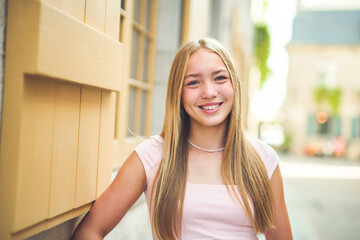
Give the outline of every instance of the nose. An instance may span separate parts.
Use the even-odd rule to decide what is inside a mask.
[[[217,90],[215,84],[214,84],[211,82],[207,82],[205,83],[204,84],[202,89],[202,93],[201,97],[205,99],[208,99],[213,98],[217,96]]]

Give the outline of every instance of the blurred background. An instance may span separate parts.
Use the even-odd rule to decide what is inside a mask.
[[[249,135],[262,140],[274,148],[280,157],[280,166],[284,180],[285,194],[294,240],[352,240],[359,239],[360,231],[360,0],[97,0],[49,0],[13,1],[0,0],[0,55],[1,128],[0,191],[3,216],[0,226],[1,239],[67,239],[96,198],[110,182],[110,171],[113,177],[134,147],[147,137],[161,132],[164,115],[167,80],[172,61],[178,48],[187,40],[204,37],[216,38],[229,50],[237,65],[242,82],[243,125]],[[106,239],[152,239],[146,202],[143,195]],[[20,145],[22,141],[33,144],[29,150]],[[54,103],[49,108],[42,107],[45,102]],[[112,147],[103,149],[102,140]],[[64,126],[56,125],[57,115]],[[81,135],[94,129],[94,135]],[[38,126],[34,132],[30,131],[34,125]],[[83,109],[90,109],[83,114]]]
[[[277,150],[281,160],[280,165],[284,179],[285,193],[294,239],[300,240],[331,239],[343,239],[354,240],[359,238],[360,228],[360,0],[263,0],[241,1],[214,1],[190,1],[190,14],[188,38],[208,36],[218,39],[229,49],[238,63],[243,82],[243,107],[246,120],[247,133],[264,141]],[[153,121],[155,132],[159,130],[162,122],[156,117]],[[159,66],[165,66],[159,61]],[[260,240],[265,236],[259,235]]]

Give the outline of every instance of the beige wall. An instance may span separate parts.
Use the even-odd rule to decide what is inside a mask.
[[[286,105],[285,107],[287,116],[286,129],[292,133],[293,139],[292,152],[299,153],[309,139],[307,135],[307,127],[308,115],[322,109],[330,111],[330,107],[326,105],[318,106],[314,100],[314,88],[317,86],[319,77],[319,69],[322,63],[329,63],[334,65],[336,69],[336,79],[338,86],[342,91],[342,94],[339,113],[342,119],[342,136],[346,139],[350,139],[351,127],[351,119],[356,116],[360,116],[360,102],[358,93],[360,86],[360,45],[310,45],[290,44],[287,48],[289,55],[289,62],[288,85]]]

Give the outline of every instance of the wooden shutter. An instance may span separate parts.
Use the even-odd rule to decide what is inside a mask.
[[[111,179],[111,166],[114,136],[115,96],[121,90],[123,49],[122,43],[118,42],[120,18],[120,0],[10,0],[8,6],[3,105],[3,117],[1,137],[0,174],[0,210],[3,220],[0,224],[0,239],[22,239],[86,212],[90,208],[91,202],[95,200],[109,184]]]

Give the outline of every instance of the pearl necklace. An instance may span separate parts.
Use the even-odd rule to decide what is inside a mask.
[[[224,147],[217,149],[211,150],[199,147],[200,146],[197,146],[194,144],[188,139],[188,142],[194,147],[198,149],[203,151],[212,153],[213,152],[217,152],[222,151],[226,148]]]

